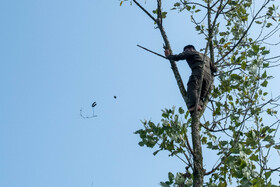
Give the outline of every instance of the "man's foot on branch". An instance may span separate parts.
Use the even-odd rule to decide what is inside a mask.
[[[188,109],[190,111],[188,112],[193,112],[195,110],[195,106],[192,107]],[[199,111],[203,110],[202,109],[202,108],[199,104],[197,107],[198,112]]]

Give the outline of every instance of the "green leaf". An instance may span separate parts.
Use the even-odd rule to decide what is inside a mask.
[[[265,178],[268,179],[271,175],[272,172],[270,171],[265,173]]]
[[[218,186],[219,187],[226,187],[227,185],[227,183],[225,182],[220,182]]]
[[[186,119],[187,119],[189,115],[189,111],[187,111],[184,117]],[[189,121],[188,120],[188,122],[189,122]]]
[[[262,53],[262,55],[265,55],[270,53],[270,51],[266,50],[265,49]]]
[[[142,147],[145,145],[143,141],[142,141],[137,144]]]
[[[174,173],[173,175],[170,171],[168,174],[169,181],[172,182],[174,179]]]
[[[263,78],[263,79],[267,77],[266,70],[262,75],[261,77]]]
[[[162,117],[164,118],[168,118],[169,116],[170,115],[166,113],[162,113]]]
[[[250,50],[249,49],[247,53],[249,57],[255,56],[256,54],[254,51]]]
[[[245,61],[243,61],[241,67],[241,69],[245,70],[246,66],[247,65]]]
[[[273,141],[273,137],[268,135],[268,136],[265,137],[263,141],[265,141],[269,142]]]
[[[158,150],[154,152],[153,153],[154,156],[160,151],[162,150]]]
[[[255,53],[258,53],[259,51],[259,45],[253,45],[252,47]]]
[[[240,165],[241,169],[242,169],[247,166],[247,162],[246,161],[242,159],[240,163]]]
[[[231,74],[231,78],[234,79],[240,80],[242,77],[236,74]]]
[[[160,182],[161,187],[170,187],[170,185],[166,183],[162,182]]]
[[[254,161],[258,161],[259,160],[258,155],[252,155],[250,158],[250,160]]]
[[[206,144],[207,142],[207,137],[203,137],[202,140],[202,144]]]
[[[180,114],[184,114],[184,109],[183,111],[182,107],[179,107],[179,112]]]
[[[224,146],[228,144],[228,141],[220,141],[219,144],[224,147]]]
[[[269,67],[269,63],[263,63],[263,68],[265,68]]]
[[[208,144],[207,142],[208,148],[212,148],[213,146],[212,142],[208,142]]]
[[[163,19],[166,18],[167,12],[162,12],[162,17]]]
[[[272,26],[272,23],[267,23],[266,27],[268,28]]]
[[[268,81],[266,79],[261,85],[262,87],[266,87],[268,83]]]

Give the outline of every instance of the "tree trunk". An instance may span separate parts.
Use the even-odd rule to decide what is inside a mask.
[[[193,186],[196,187],[202,187],[203,185],[204,173],[203,162],[202,149],[201,145],[200,128],[199,112],[197,112],[195,111],[192,115],[192,139],[193,145],[194,159],[194,169],[193,176],[194,174]]]

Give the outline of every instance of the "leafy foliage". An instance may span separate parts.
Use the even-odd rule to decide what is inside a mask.
[[[280,143],[275,138],[279,125],[279,120],[277,116],[278,101],[279,97],[269,98],[267,87],[272,76],[268,75],[267,69],[271,67],[271,59],[279,59],[279,57],[270,57],[270,49],[267,41],[277,32],[280,25],[280,17],[277,7],[273,4],[273,0],[262,0],[262,2],[250,0],[209,1],[205,0],[199,2],[185,1],[174,1],[171,10],[187,11],[198,34],[203,36],[212,48],[209,54],[215,61],[219,69],[209,100],[207,115],[201,125],[201,142],[204,148],[210,150],[217,155],[217,164],[213,167],[206,168],[205,175],[209,175],[209,181],[205,182],[205,186],[226,186],[232,184],[233,180],[240,186],[274,186],[271,179],[273,172],[280,172],[279,168],[269,164],[268,156],[273,150],[277,152],[280,148]],[[176,174],[168,173],[168,181],[161,182],[161,186],[191,186],[194,178],[189,169],[193,170],[194,154],[190,145],[188,137],[192,122],[192,118],[189,113],[184,111],[181,106],[178,110],[174,108],[162,110],[162,120],[157,124],[151,121],[142,121],[144,128],[135,132],[141,139],[138,145],[156,148],[155,155],[162,151],[168,151],[170,156],[176,156],[186,164],[186,170]],[[159,9],[161,13],[161,18],[166,18],[167,13]],[[158,8],[153,13],[158,15]],[[208,46],[201,51],[207,51]]]

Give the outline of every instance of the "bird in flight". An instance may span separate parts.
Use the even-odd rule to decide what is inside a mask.
[[[93,102],[92,104],[92,108],[96,106],[97,105],[96,102]]]

